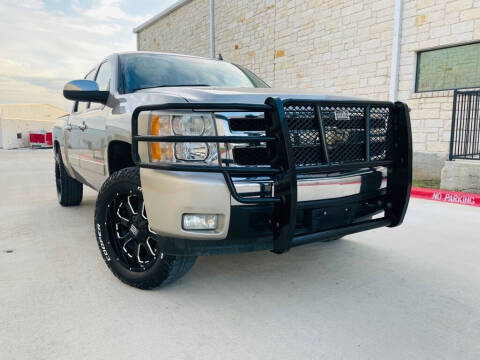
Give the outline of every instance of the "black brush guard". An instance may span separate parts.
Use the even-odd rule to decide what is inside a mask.
[[[273,241],[273,251],[279,253],[287,251],[293,246],[336,237],[385,226],[394,227],[402,223],[409,201],[412,173],[411,165],[412,161],[410,120],[408,106],[400,102],[330,101],[268,98],[263,105],[232,103],[173,103],[141,106],[136,108],[132,116],[132,154],[134,162],[137,166],[145,168],[174,171],[205,172],[215,172],[222,173],[232,197],[241,204],[273,204],[274,208],[272,219],[268,222],[272,225]],[[371,168],[383,166],[388,168],[387,187],[385,198],[384,216],[373,220],[363,221],[336,228],[308,234],[294,236],[297,206],[297,174],[322,174],[359,169]],[[365,106],[365,161],[342,163],[329,163],[316,166],[306,166],[296,167],[285,114],[284,107],[289,105],[314,106],[316,115],[322,129],[323,125],[319,115],[320,106]],[[181,111],[220,112],[224,111],[237,112],[263,112],[268,125],[264,136],[159,136],[138,134],[138,120],[140,112],[155,111]],[[154,162],[142,162],[138,152],[138,142],[170,142],[235,143],[249,144],[263,142],[267,144],[271,157],[270,167],[217,165],[213,166]],[[384,106],[389,108],[393,115],[393,125],[390,129],[393,143],[391,159],[377,161],[370,159],[370,109],[374,106]],[[231,176],[268,176],[273,180],[275,192],[274,197],[258,197],[254,198],[241,196],[236,190]],[[195,241],[199,246],[213,244],[211,240]],[[192,247],[184,244],[175,248],[174,252],[179,252],[182,247],[185,251]],[[325,133],[321,132],[322,141],[325,145]],[[197,249],[196,253],[203,253]]]

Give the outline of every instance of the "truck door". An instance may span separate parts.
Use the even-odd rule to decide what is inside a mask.
[[[83,133],[85,129],[85,117],[90,104],[87,102],[77,102],[74,105],[72,112],[69,117],[69,119],[65,134],[66,144],[68,144],[67,155],[71,166],[76,173],[75,176],[79,178],[84,182],[90,184],[87,173],[82,165],[82,160],[86,150],[86,146],[83,142]],[[94,69],[85,76],[85,79],[90,80],[94,80],[96,71]]]
[[[90,103],[85,112],[81,117],[81,125],[82,153],[80,157],[80,166],[90,184],[98,190],[106,178],[105,157],[106,159],[105,148],[105,127],[107,117],[111,115],[112,108],[99,103]],[[95,79],[101,91],[110,90],[111,78],[111,66],[109,61],[105,61],[99,66]]]

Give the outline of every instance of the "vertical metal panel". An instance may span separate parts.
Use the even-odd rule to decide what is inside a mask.
[[[401,38],[402,20],[403,0],[395,0],[394,17],[394,26],[392,48],[392,57],[391,66],[390,81],[389,96],[389,100],[393,102],[397,100],[398,86],[400,55]]]
[[[370,145],[371,147],[370,136],[371,129],[370,124],[370,105],[368,105],[365,109],[365,155],[366,161],[370,161],[371,160]]]
[[[214,0],[209,0],[209,6],[210,26],[210,56],[211,58],[215,58],[215,8],[214,10],[215,6]]]
[[[480,90],[471,91],[464,91],[456,90],[454,94],[452,116],[452,124],[450,142],[449,160],[460,159],[465,159],[480,160]]]
[[[454,91],[453,102],[452,118],[451,129],[450,143],[449,150],[449,160],[452,161],[453,157],[454,136],[456,117],[457,97],[457,90]]]
[[[330,164],[329,154],[328,151],[327,147],[325,130],[321,112],[320,108],[321,107],[317,105],[315,108],[316,114],[319,121],[320,140],[321,142],[325,158],[325,163]]]

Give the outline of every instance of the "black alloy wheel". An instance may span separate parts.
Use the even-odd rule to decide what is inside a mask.
[[[157,242],[155,238],[157,234],[150,228],[141,191],[138,188],[136,191],[131,190],[127,193],[117,193],[107,206],[106,211],[107,228],[109,233],[109,238],[114,239],[113,246],[118,260],[123,266],[131,271],[146,271],[153,265],[158,258],[163,259],[163,254],[158,249]]]

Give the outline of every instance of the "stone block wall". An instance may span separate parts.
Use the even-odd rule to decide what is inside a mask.
[[[414,152],[447,153],[449,149],[453,98],[453,91],[442,91],[415,93],[416,59],[418,51],[472,42],[480,40],[480,2],[472,0],[405,0],[402,27],[402,38],[399,79],[399,100],[407,102],[411,109],[411,116]]]
[[[394,0],[357,0],[341,1],[307,0],[303,1],[287,0],[231,1],[233,0],[215,1],[215,28],[216,54],[221,53],[224,59],[247,67],[274,87],[307,88],[329,93],[346,94],[384,100],[388,98],[390,62],[393,31],[393,10]],[[139,50],[175,52],[209,56],[209,23],[208,0],[192,0],[139,33]]]
[[[304,1],[280,0],[262,0],[258,1],[216,1],[216,41],[217,51],[226,59],[246,66],[257,73],[273,86],[288,88],[307,88],[329,93],[345,94],[386,100],[388,95],[391,48],[393,32],[393,0],[377,1],[373,0],[335,1],[308,0]]]
[[[169,14],[149,26],[138,33],[138,42],[139,50],[150,51],[156,51],[178,53],[208,57],[210,53],[209,16],[209,0],[193,0],[186,3]]]
[[[274,40],[276,11],[275,0],[267,0],[249,1],[241,0],[237,1],[229,0],[223,1],[215,1],[215,31],[216,53],[221,53],[223,58],[227,61],[237,63],[250,69],[270,85],[275,85],[274,63],[275,45]]]
[[[277,16],[275,36],[275,86],[287,87],[309,88],[324,92],[365,97],[381,100],[387,100],[393,30],[393,0],[375,1],[377,0],[329,1],[310,0],[306,1],[293,1],[279,0],[277,4]]]

